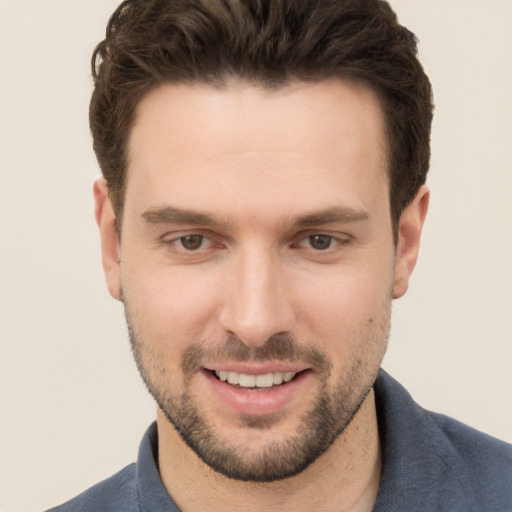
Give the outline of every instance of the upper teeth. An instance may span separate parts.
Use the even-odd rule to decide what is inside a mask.
[[[295,372],[276,372],[259,375],[252,375],[228,371],[215,371],[215,373],[220,380],[243,387],[270,387],[291,381],[297,373]]]

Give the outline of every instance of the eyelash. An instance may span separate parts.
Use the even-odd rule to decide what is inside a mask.
[[[297,242],[292,242],[291,247],[305,250],[310,249],[317,253],[330,253],[338,247],[344,246],[349,242],[349,238],[341,238],[327,233],[317,232],[312,233],[302,234],[296,238]],[[209,249],[204,247],[205,243],[215,244],[215,240],[211,237],[202,233],[190,233],[168,240],[164,240],[164,243],[173,246],[178,246],[178,250],[191,254],[200,252],[203,249]],[[312,243],[314,238],[318,239],[322,238],[326,239],[327,246],[323,248],[313,248]],[[198,246],[195,248],[187,248],[184,243],[188,239],[192,239],[194,238],[200,238]]]
[[[200,233],[190,233],[174,238],[170,240],[163,240],[165,244],[178,247],[178,249],[184,252],[191,253],[199,252],[203,247],[206,242],[214,243],[214,240],[210,237],[204,234]],[[194,249],[189,249],[185,247],[184,243],[186,239],[192,239],[194,238],[200,238],[200,242],[198,247]]]
[[[326,252],[330,250],[334,249],[334,247],[344,245],[347,241],[333,235],[322,233],[313,233],[302,237],[298,243],[296,244],[298,247],[302,247],[304,242],[308,241],[308,248],[312,249],[316,252]],[[326,247],[320,248],[313,248],[313,239],[319,239],[327,239],[324,241],[328,242]]]

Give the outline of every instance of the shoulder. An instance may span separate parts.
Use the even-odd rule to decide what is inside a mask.
[[[136,479],[136,464],[131,464],[109,478],[95,485],[69,501],[57,507],[53,508],[46,512],[117,512],[122,509],[125,512],[139,512]]]
[[[478,488],[477,495],[487,501],[512,504],[512,445],[485,434],[449,417],[437,413],[425,412],[428,418],[441,433],[440,438],[446,440],[446,443],[438,443],[437,449],[445,452],[444,460],[453,465],[452,469],[464,475],[469,485],[474,491]]]
[[[477,511],[498,512],[512,509],[512,446],[446,416],[428,411],[417,404],[403,387],[382,370],[375,384],[376,407],[383,450],[383,472],[377,510],[419,510],[418,503],[422,506],[421,510]]]
[[[427,415],[437,426],[450,441],[452,445],[460,455],[470,459],[474,463],[486,461],[496,464],[503,464],[506,466],[512,464],[512,445],[491,436],[475,429],[452,418],[444,415],[432,412],[426,412]]]

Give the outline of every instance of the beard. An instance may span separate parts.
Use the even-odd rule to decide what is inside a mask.
[[[180,359],[183,382],[180,390],[170,389],[169,382],[164,380],[166,369],[162,364],[164,353],[155,351],[150,340],[137,329],[125,301],[125,311],[132,350],[137,367],[147,388],[164,414],[183,440],[205,464],[215,471],[229,478],[241,481],[270,482],[292,477],[302,472],[322,455],[347,428],[372,388],[386,349],[390,322],[390,303],[381,312],[379,322],[370,321],[367,327],[357,337],[356,349],[348,369],[329,386],[332,364],[327,355],[312,344],[300,344],[290,335],[273,335],[262,347],[249,347],[236,337],[227,337],[223,342],[211,347],[199,342],[189,346]],[[190,381],[205,360],[239,362],[281,361],[307,363],[320,383],[311,406],[301,417],[294,433],[288,436],[258,444],[258,450],[247,444],[236,445],[227,435],[223,436],[213,421],[208,421],[204,409],[190,388]],[[241,415],[239,419],[243,427],[254,434],[253,439],[257,439],[259,433],[279,423],[279,413],[260,417]]]

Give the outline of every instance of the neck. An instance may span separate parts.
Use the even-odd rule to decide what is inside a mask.
[[[249,512],[278,508],[282,511],[338,510],[345,512],[370,512],[376,500],[380,481],[381,462],[374,394],[372,390],[350,424],[327,451],[299,475],[279,481],[268,483],[239,482],[225,477],[206,466],[182,440],[162,412],[158,410],[159,458],[160,474],[165,487],[182,512],[190,512],[208,510],[212,512],[227,512],[245,510]]]

